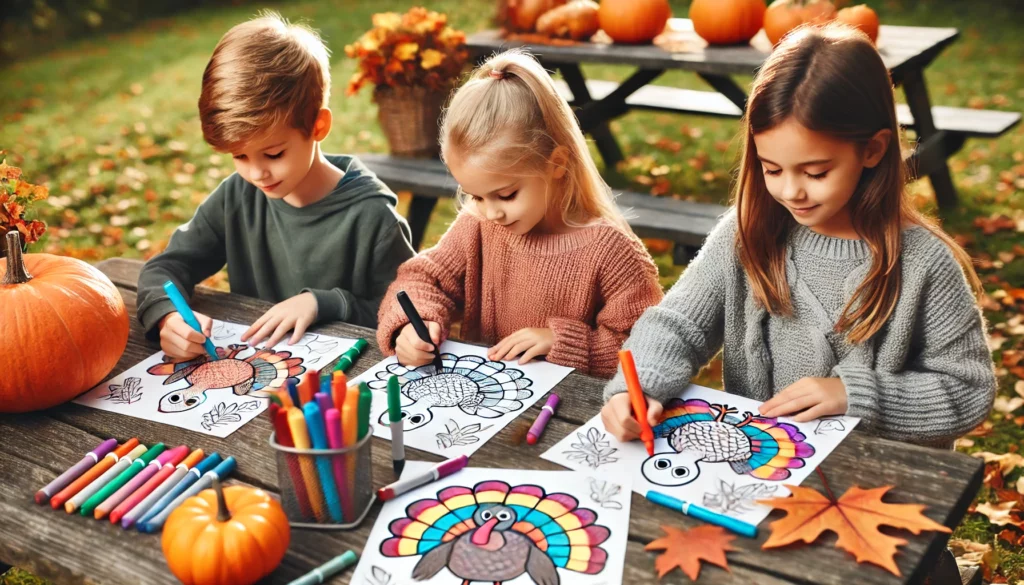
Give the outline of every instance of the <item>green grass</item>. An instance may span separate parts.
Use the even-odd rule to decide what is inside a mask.
[[[0,144],[10,163],[24,168],[27,178],[50,185],[51,197],[38,211],[52,229],[38,249],[94,261],[115,256],[146,257],[163,248],[172,229],[190,218],[196,206],[232,168],[229,157],[215,154],[202,140],[196,109],[201,74],[213,46],[229,27],[253,15],[258,6],[277,9],[290,19],[305,19],[321,31],[332,50],[334,129],[323,145],[327,152],[379,152],[387,149],[368,90],[355,97],[344,96],[344,88],[355,67],[342,50],[368,27],[372,12],[406,9],[417,2],[392,0],[350,0],[344,3],[298,0],[204,9],[141,24],[131,30],[68,43],[53,51],[0,68]],[[1020,111],[1024,106],[1024,46],[1018,28],[1019,16],[1012,2],[969,3],[958,0],[868,0],[886,24],[959,27],[963,35],[925,71],[934,104]],[[726,202],[735,158],[737,121],[635,112],[611,124],[628,158],[619,169],[624,186],[693,200]],[[951,162],[963,206],[942,220],[949,231],[969,238],[972,256],[993,259],[1022,242],[1021,233],[1006,231],[985,237],[972,225],[976,217],[1024,209],[1024,131],[1019,127],[997,141],[971,140]],[[448,13],[456,26],[470,32],[489,26],[492,0],[439,0],[426,3],[430,8]],[[990,435],[975,438],[970,451],[1004,452],[1024,443],[1024,430],[1010,418],[994,413]],[[1024,258],[1015,258],[1000,268],[981,271],[988,291],[1024,287]],[[999,531],[978,514],[969,514],[955,536],[993,544]],[[1024,554],[1018,549],[1001,549],[996,574],[1013,582],[1024,578]],[[450,202],[441,202],[428,229],[426,245],[435,242],[455,214]],[[695,75],[670,71],[656,83],[708,90]],[[630,73],[629,67],[586,66],[587,77],[620,80]],[[681,272],[664,253],[656,258],[666,288]],[[1020,313],[1019,305],[985,313],[993,328]],[[913,185],[914,198],[924,207],[933,209],[931,189],[924,180]],[[720,369],[716,363],[701,376],[701,383],[720,386]],[[1001,393],[1012,397],[1015,375],[1000,371]],[[39,582],[21,572],[0,578],[2,584]],[[1009,336],[1001,351],[1024,348],[1024,335]],[[674,0],[675,14],[685,16],[687,2]]]

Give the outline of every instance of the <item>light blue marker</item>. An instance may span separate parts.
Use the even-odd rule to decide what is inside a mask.
[[[137,526],[149,521],[162,511],[167,505],[173,501],[183,492],[194,483],[199,480],[202,475],[216,467],[222,461],[222,457],[217,452],[207,456],[194,467],[176,484],[163,495],[140,517],[136,521]]]
[[[214,469],[205,473],[202,477],[183,492],[158,514],[147,522],[138,524],[139,530],[145,533],[152,533],[160,530],[171,513],[187,499],[210,487],[214,478],[222,480],[228,476],[236,467],[236,462],[234,457],[229,456]]]
[[[751,538],[756,538],[757,532],[757,526],[707,509],[662,493],[651,490],[647,492],[646,497],[651,502],[680,512],[708,523],[722,527],[741,535]]]
[[[342,523],[342,514],[337,487],[334,479],[331,461],[328,456],[316,456],[316,463],[322,491],[332,519],[337,523]],[[303,408],[307,426],[313,445],[313,449],[329,449],[324,420],[319,407],[316,403],[311,401],[305,404]]]
[[[164,283],[163,287],[170,300],[175,307],[176,311],[180,314],[185,322],[196,331],[202,334],[202,328],[184,297],[172,281],[169,280]],[[212,360],[219,360],[216,349],[212,341],[204,336],[204,347]]]

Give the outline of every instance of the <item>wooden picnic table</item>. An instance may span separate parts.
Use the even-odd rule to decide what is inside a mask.
[[[162,557],[159,536],[125,531],[110,524],[36,505],[32,495],[103,439],[137,437],[143,443],[183,444],[237,457],[238,467],[230,482],[240,482],[278,493],[275,459],[267,443],[272,428],[262,416],[223,439],[70,403],[40,413],[0,416],[0,560],[58,583],[147,584],[175,583]],[[838,495],[854,484],[863,487],[896,485],[886,500],[926,504],[925,515],[949,527],[957,526],[981,483],[982,462],[966,455],[875,438],[855,431],[820,466]],[[920,583],[947,541],[947,535],[929,532],[916,536],[902,531],[898,534],[909,541],[896,557],[903,577],[896,577],[876,567],[857,564],[848,553],[835,548],[832,534],[809,546],[773,551],[759,549],[768,536],[767,523],[781,515],[777,512],[762,524],[758,539],[737,538],[732,545],[739,550],[729,554],[731,573],[705,565],[698,583],[779,585],[786,584],[824,585]],[[510,425],[483,446],[470,460],[473,467],[562,469],[538,456],[599,412],[603,381],[573,372],[556,388],[564,400],[538,446],[512,446],[515,425]],[[293,529],[290,549],[281,566],[265,582],[283,584],[346,550],[362,551],[380,505],[357,531],[331,532]],[[689,528],[698,525],[691,518],[668,512],[633,494],[628,546],[622,583],[657,583],[652,554],[644,551],[643,545],[661,536],[660,523]],[[270,303],[200,287],[191,302],[197,310],[221,320],[250,324],[270,307]],[[120,289],[130,315],[135,314],[137,280],[142,262],[115,258],[97,265]],[[315,330],[330,335],[367,338],[371,344],[350,372],[353,377],[382,359],[371,330],[337,322]],[[133,317],[128,347],[112,374],[118,374],[158,351],[158,346],[146,341],[141,327]],[[388,442],[373,438],[373,474],[376,487],[393,480]],[[410,458],[437,461],[439,456],[411,449]],[[661,581],[665,583],[688,583],[677,570]],[[539,412],[539,402],[522,416],[532,421]],[[817,475],[812,475],[804,484],[823,490]],[[350,570],[330,583],[349,583]]]
[[[500,30],[487,30],[471,35],[466,45],[479,62],[495,52],[514,47],[527,47],[549,68],[559,70],[573,97],[582,129],[591,134],[607,168],[613,170],[624,154],[608,126],[609,121],[624,114],[637,104],[629,98],[669,70],[686,70],[696,74],[728,101],[724,105],[727,110],[730,102],[741,112],[746,108],[746,91],[733,79],[734,75],[753,75],[771,51],[771,45],[762,31],[748,45],[726,46],[708,46],[694,31],[689,19],[671,19],[671,51],[655,45],[626,45],[588,42],[549,44],[528,44],[518,40],[504,38]],[[919,143],[910,163],[920,176],[929,176],[941,207],[955,206],[956,194],[946,159],[961,147],[965,136],[980,134],[949,131],[936,125],[924,78],[924,69],[960,35],[956,28],[914,27],[881,25],[877,45],[894,83],[903,87]],[[636,68],[635,72],[602,97],[595,95],[579,66],[590,63],[628,65]],[[710,100],[707,106],[677,102],[690,101],[698,91],[676,97],[673,105],[646,109],[715,115],[722,115],[722,101]],[[977,127],[987,136],[997,136],[1019,121],[1019,114],[1001,112],[984,112],[995,116],[981,116]],[[975,117],[970,110],[963,110],[962,116]],[[991,131],[994,121],[1000,132]]]

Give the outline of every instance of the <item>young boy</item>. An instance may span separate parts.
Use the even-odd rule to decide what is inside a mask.
[[[198,208],[192,220],[175,231],[166,250],[146,263],[138,281],[138,316],[151,340],[158,338],[164,353],[181,359],[203,354],[203,335],[186,325],[163,291],[163,284],[170,279],[188,296],[197,284],[227,264],[231,291],[277,303],[247,330],[241,339],[254,346],[265,340],[271,348],[290,332],[294,344],[314,322],[337,320],[375,328],[378,306],[399,265],[414,255],[408,223],[395,211],[396,196],[355,157],[323,155],[319,146],[331,129],[332,113],[327,107],[330,88],[328,51],[316,33],[305,27],[289,23],[276,14],[270,13],[230,29],[216,47],[203,76],[199,108],[204,138],[215,150],[233,155],[236,170]],[[211,334],[212,319],[196,313],[207,337]]]

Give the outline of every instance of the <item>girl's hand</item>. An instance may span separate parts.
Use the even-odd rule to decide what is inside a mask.
[[[397,357],[400,363],[406,366],[416,367],[431,363],[435,357],[433,352],[435,347],[440,344],[441,325],[432,321],[424,321],[433,344],[423,341],[417,334],[411,323],[404,326],[400,332],[395,344]]]
[[[546,355],[551,349],[554,341],[554,335],[552,330],[548,328],[524,328],[506,337],[488,351],[488,359],[496,361],[509,360],[521,354],[518,364],[525,364],[531,360],[542,355]]]
[[[606,430],[621,441],[629,441],[639,438],[641,429],[639,424],[633,415],[629,395],[626,391],[613,396],[602,409],[601,418]],[[663,404],[647,396],[648,423],[653,427],[659,423],[663,410]]]
[[[762,416],[769,417],[783,416],[798,412],[793,418],[796,422],[807,422],[823,416],[846,414],[848,405],[846,387],[839,378],[819,378],[805,377],[791,385],[760,406],[759,411]]]
[[[269,336],[269,341],[265,344],[265,348],[272,348],[285,337],[288,332],[294,330],[289,343],[294,345],[300,340],[309,326],[316,321],[318,310],[318,304],[312,293],[306,292],[299,294],[277,304],[269,310],[248,329],[241,337],[241,341],[254,347]]]
[[[175,311],[163,317],[159,324],[161,349],[169,356],[176,359],[189,359],[206,354],[204,346],[204,336],[208,338],[211,334],[213,320],[206,315],[196,312],[194,314],[204,333],[198,332],[187,324],[179,313]]]

